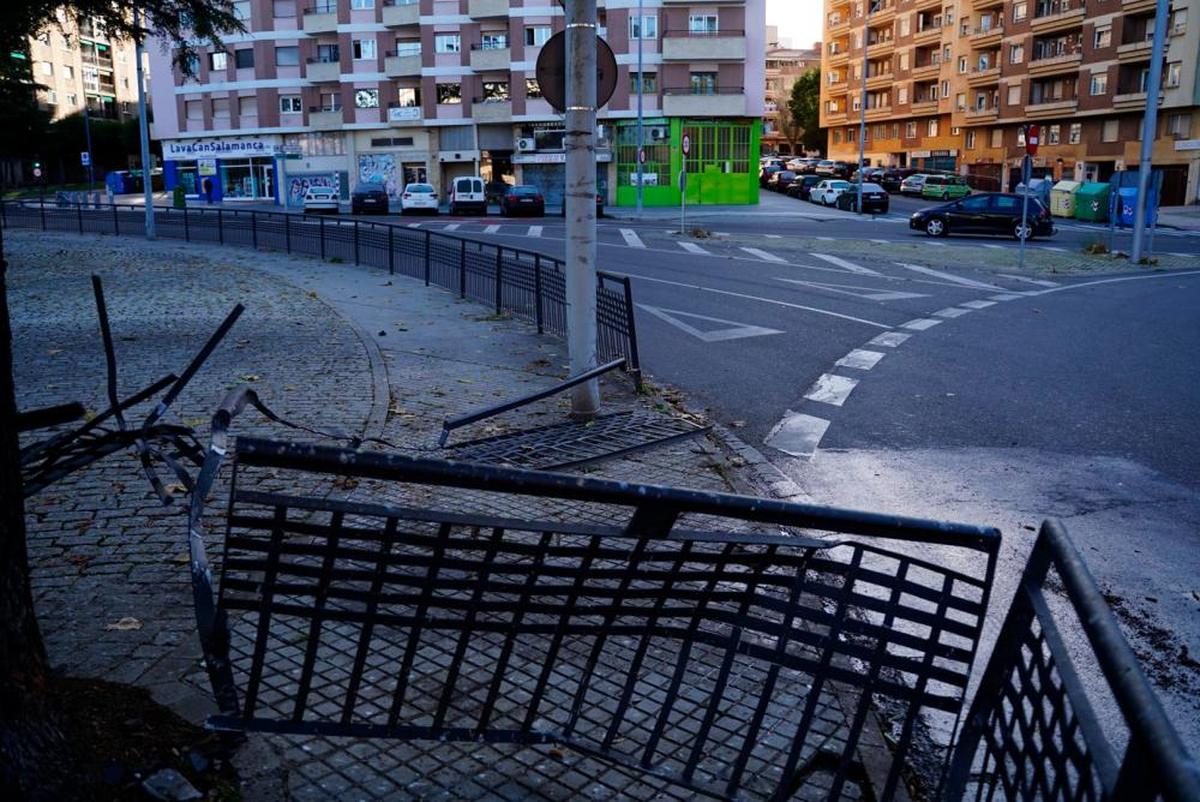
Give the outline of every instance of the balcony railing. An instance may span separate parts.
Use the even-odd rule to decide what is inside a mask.
[[[663,95],[736,95],[745,94],[744,87],[706,87],[684,86],[682,87],[667,87],[662,90]]]
[[[329,112],[338,112],[342,111],[343,107],[339,102],[339,104],[316,106],[310,106],[308,110],[310,114]]]
[[[666,31],[664,35],[667,37],[741,37],[745,35],[745,31],[741,29],[704,30],[684,29],[672,29]]]

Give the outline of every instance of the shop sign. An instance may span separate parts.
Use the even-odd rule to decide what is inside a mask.
[[[213,176],[217,174],[216,163],[217,159],[205,158],[197,159],[197,171],[200,176]]]
[[[1174,149],[1177,151],[1200,150],[1200,139],[1192,139],[1190,140],[1176,140],[1174,144]]]
[[[932,156],[932,152],[929,150],[915,150],[910,152],[910,157],[915,158],[928,158]]]
[[[168,141],[163,143],[163,158],[169,160],[181,160],[204,157],[216,158],[256,156],[271,156],[280,142],[278,137],[260,137],[244,138],[227,138]]]
[[[658,186],[658,173],[641,173],[642,182],[642,186]],[[633,171],[630,175],[630,183],[633,187],[638,185],[638,173]]]
[[[534,152],[532,153],[516,153],[512,158],[513,163],[522,164],[566,164],[566,152]],[[596,150],[596,162],[601,163],[612,162],[612,151]]]

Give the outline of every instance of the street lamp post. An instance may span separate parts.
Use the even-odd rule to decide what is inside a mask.
[[[637,65],[637,121],[636,128],[637,150],[636,158],[637,162],[636,214],[640,219],[643,209],[643,168],[642,157],[644,145],[643,114],[643,63],[644,17],[643,0],[638,0],[637,12],[638,16]]]
[[[145,221],[145,232],[147,239],[156,239],[150,154],[143,60],[144,49],[143,36],[138,31],[136,42],[135,54],[138,97],[140,145],[144,191]],[[140,8],[134,4],[133,13],[134,28],[140,27]]]
[[[1161,87],[1161,75],[1170,4],[1169,0],[1158,0],[1156,8],[1155,28],[1148,79],[1146,109],[1144,116],[1139,158],[1138,189],[1136,200],[1131,262],[1138,264],[1143,256],[1143,242],[1147,217],[1147,207],[1152,167],[1152,149],[1156,135],[1159,91]]]
[[[86,93],[84,99],[83,115],[86,149],[88,158],[87,163],[88,188],[89,192],[93,188],[94,180],[94,173],[92,153],[92,143],[90,133],[90,118],[88,101]]]
[[[865,6],[862,38],[863,54],[861,77],[859,149],[856,213],[862,214],[863,205],[862,196],[863,192],[866,126],[867,92],[868,54],[869,22],[871,14],[878,0],[869,0]]]

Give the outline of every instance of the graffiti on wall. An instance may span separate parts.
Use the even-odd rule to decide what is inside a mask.
[[[340,194],[340,176],[336,173],[289,175],[287,179],[288,188],[287,201],[288,206],[301,206],[307,190],[312,187],[331,187]]]
[[[359,155],[358,162],[358,183],[382,183],[390,197],[398,196],[402,190],[400,182],[400,177],[397,173],[397,162],[394,154],[382,153],[368,153]]]

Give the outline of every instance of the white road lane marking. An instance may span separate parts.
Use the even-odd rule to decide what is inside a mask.
[[[960,306],[976,310],[986,308],[997,304],[995,301],[981,300],[973,300],[971,301],[963,302]]]
[[[710,256],[713,255],[696,243],[686,242],[678,242],[679,246],[690,253],[706,256]]]
[[[918,331],[923,331],[940,324],[943,321],[939,319],[923,318],[919,318],[907,322],[901,325],[902,328]]]
[[[1054,287],[1061,286],[1059,283],[1047,280],[1036,279],[1018,275],[1010,274],[998,274],[1003,277],[1026,283],[1032,284],[1044,287]]]
[[[819,444],[829,425],[829,420],[805,414],[795,413],[789,410],[765,438],[766,445],[797,458],[811,458],[815,453]]]
[[[898,262],[894,263],[908,270],[937,278],[971,288],[993,290],[1001,290],[1002,288],[991,284],[936,270],[920,265]]]
[[[1051,246],[1040,246],[1042,250],[1066,253],[1067,249],[1061,247]]]
[[[878,244],[883,244],[885,245],[890,244],[890,241],[885,239],[871,239],[870,242]]]
[[[809,255],[853,273],[864,275],[879,276],[879,272],[861,266],[838,257],[827,254],[815,253],[810,253]]]
[[[852,285],[832,284],[777,277],[777,280],[804,286],[825,290],[836,293],[877,301],[911,299],[929,297],[923,294],[886,290]]]
[[[1181,271],[1170,273],[1164,273],[1153,275],[1146,275],[1128,276],[1084,282],[1038,291],[1035,295],[1042,295],[1093,286],[1112,283],[1119,283],[1129,281],[1155,279],[1171,279],[1190,276],[1200,276],[1200,271]]]
[[[902,344],[913,335],[902,332],[891,331],[880,334],[867,343],[870,345],[895,348]]]
[[[457,230],[461,225],[457,223],[452,223],[444,226],[443,229],[445,231],[453,231]]]
[[[543,230],[543,226],[530,226],[528,232],[527,236],[531,237],[540,238],[542,235]]]
[[[408,228],[420,228],[422,224],[418,223],[409,223],[405,225]]]
[[[842,406],[852,391],[858,385],[858,380],[833,374],[822,374],[804,395],[806,399],[835,406]]]
[[[948,319],[956,318],[969,313],[969,312],[973,310],[956,307],[948,307],[934,312],[933,315],[937,317]]]
[[[627,245],[632,247],[645,248],[646,246],[634,230],[627,228],[621,228],[619,231]]]
[[[500,229],[500,225],[496,224],[492,224],[485,227],[483,233],[488,234],[493,234],[497,233]]]
[[[764,234],[765,238],[774,239],[781,239],[783,235],[771,234]]]
[[[992,249],[1004,250],[1005,246],[1000,245],[996,244],[988,244],[984,243],[981,247]]]
[[[819,236],[814,238],[820,241],[827,241],[831,242],[836,240],[832,237],[823,236]]]
[[[828,316],[860,323],[881,329],[890,330],[892,326],[861,318],[831,311],[770,298],[707,287],[687,283],[623,272],[618,275],[625,275],[639,280],[692,289],[751,300]]]
[[[787,261],[781,257],[756,248],[746,247],[740,247],[741,250],[765,261],[776,263],[782,263],[786,265]]]
[[[871,370],[885,355],[885,353],[860,349],[854,349],[836,362],[835,365],[850,368],[862,370]]]
[[[657,307],[639,303],[638,307],[671,325],[707,343],[720,342],[744,338],[784,333],[779,330],[676,310]],[[699,321],[723,324],[725,328],[703,330],[680,319],[682,317],[690,318]]]
[[[1022,294],[1005,293],[998,295],[990,296],[988,300],[997,301],[1006,301],[1018,299],[1024,297]]]

